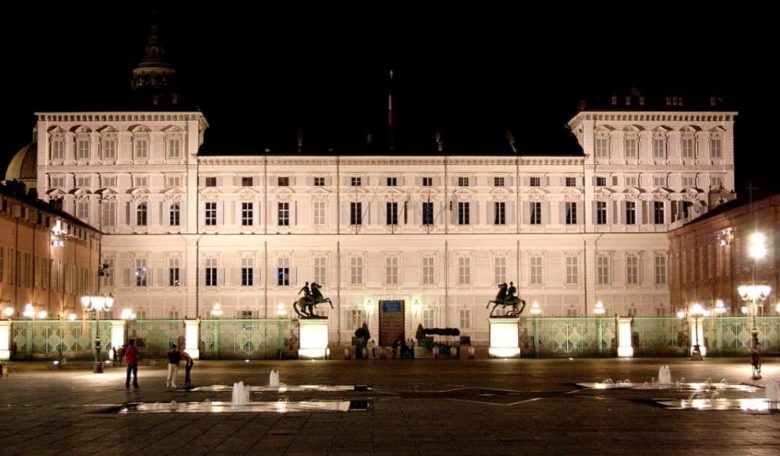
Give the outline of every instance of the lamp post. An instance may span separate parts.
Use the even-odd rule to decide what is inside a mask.
[[[597,301],[593,311],[597,318],[598,332],[598,353],[602,355],[603,337],[602,318],[605,313],[605,308],[602,301]]]
[[[103,373],[101,350],[100,327],[99,320],[100,312],[110,310],[114,303],[114,299],[112,295],[106,296],[99,295],[93,296],[82,296],[81,301],[82,306],[89,312],[94,311],[95,313],[96,326],[95,339],[95,363],[93,373]]]
[[[758,356],[760,356],[760,348],[758,334],[757,322],[758,302],[763,301],[768,297],[771,292],[771,287],[768,285],[745,284],[738,287],[738,293],[743,300],[750,303],[750,307],[746,310],[750,312],[751,318],[751,351]],[[761,379],[760,371],[754,370],[753,379]]]
[[[136,315],[134,311],[127,307],[121,311],[120,318],[125,321],[125,328],[124,340],[127,341],[132,333],[130,330],[130,323],[136,320]]]
[[[705,310],[703,306],[699,303],[693,303],[689,309],[678,311],[677,314],[678,318],[683,319],[693,317],[694,333],[694,339],[691,348],[690,359],[696,361],[700,361],[703,359],[702,354],[702,348],[700,343],[699,330],[699,321],[700,317],[709,315],[709,311]]]

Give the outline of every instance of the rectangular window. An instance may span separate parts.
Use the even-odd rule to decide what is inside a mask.
[[[362,225],[362,202],[350,202],[350,225]]]
[[[665,224],[665,217],[664,202],[660,201],[653,201],[653,208],[654,224]]]
[[[530,224],[535,225],[540,225],[542,222],[542,209],[541,202],[530,202]]]
[[[630,225],[636,224],[636,203],[633,201],[625,201],[625,224]]]
[[[134,142],[134,158],[143,160],[148,158],[148,139],[136,139]]]
[[[116,226],[116,218],[117,210],[116,201],[108,200],[103,200],[100,209],[102,217],[101,221],[103,226],[108,227],[112,227]]]
[[[602,285],[607,285],[610,283],[609,278],[610,274],[609,263],[609,257],[603,256],[599,256],[597,259],[597,284]]]
[[[710,141],[710,154],[712,159],[722,159],[722,141],[720,137],[713,137]]]
[[[540,187],[541,185],[541,178],[539,177],[530,177],[529,180],[529,185],[532,187]]]
[[[682,176],[682,186],[685,187],[695,187],[695,176]]]
[[[598,137],[595,141],[595,153],[596,157],[601,158],[607,158],[609,155],[609,139],[606,137]]]
[[[723,177],[721,176],[711,176],[710,179],[710,187],[713,188],[723,188],[724,186],[723,182]]]
[[[350,285],[362,285],[363,281],[363,259],[359,257],[351,257],[350,260]]]
[[[466,257],[458,257],[458,284],[463,285],[470,284],[470,258]]]
[[[629,285],[634,285],[638,284],[638,265],[639,263],[637,255],[628,255],[626,258],[626,283]]]
[[[664,176],[654,176],[653,179],[653,186],[656,187],[665,187],[666,185],[666,177]]]
[[[500,202],[494,202],[494,225],[506,225],[506,203],[502,201]]]
[[[290,226],[290,202],[277,202],[278,211],[277,209],[278,215],[278,226]]]
[[[685,158],[695,158],[695,142],[694,137],[690,136],[686,136],[681,139],[682,157]]]
[[[654,257],[655,280],[655,285],[666,285],[667,281],[667,271],[666,264],[667,264],[665,256],[658,255]]]
[[[76,203],[76,216],[80,219],[85,220],[83,221],[88,221],[89,217],[89,205],[90,207],[89,201],[85,200],[78,200]]]
[[[398,270],[399,266],[397,257],[386,257],[386,284],[391,285],[398,285]]]
[[[147,266],[147,262],[145,258],[135,258],[135,287],[147,287],[147,277],[148,273]]]
[[[103,159],[108,160],[112,160],[116,159],[116,140],[110,139],[112,140],[107,140],[102,143],[102,149]]]
[[[167,157],[170,159],[179,159],[181,154],[180,151],[181,142],[179,138],[170,138],[167,142]]]
[[[241,286],[254,286],[254,274],[253,259],[248,257],[244,257],[240,260],[242,261],[241,274]]]
[[[434,215],[433,206],[434,202],[422,202],[422,225],[433,225]]]
[[[422,186],[427,187],[431,187],[432,185],[433,178],[431,177],[422,177]]]
[[[470,206],[469,202],[458,202],[458,225],[470,225]]]
[[[566,284],[573,285],[578,283],[578,258],[574,256],[566,256]]]
[[[217,286],[217,267],[207,267],[205,270],[205,286],[213,287]]]
[[[502,256],[500,257],[494,257],[494,283],[500,284],[506,282],[507,266],[507,258]]]
[[[180,258],[169,258],[169,287],[176,287],[180,286]]]
[[[215,177],[205,177],[205,186],[208,187],[216,187],[217,185],[217,178]]]
[[[182,176],[166,176],[166,187],[181,187],[182,183]]]
[[[326,257],[314,257],[314,281],[319,284],[327,284],[326,267]]]
[[[576,187],[576,178],[574,177],[566,177],[565,180],[565,186],[568,187]]]
[[[624,142],[624,152],[625,158],[629,159],[633,159],[637,158],[637,138],[626,138]]]
[[[313,223],[316,225],[324,225],[325,223],[326,205],[326,201],[313,201]]]
[[[241,202],[242,210],[242,218],[241,220],[242,226],[253,226],[253,210],[254,206],[252,202]]]
[[[423,321],[423,326],[427,328],[435,327],[435,308],[424,308],[422,317]]]
[[[577,225],[577,202],[565,202],[565,225]]]
[[[314,186],[319,186],[317,187],[325,186],[325,178],[323,177],[314,177]]]
[[[148,187],[148,177],[144,176],[138,176],[134,178],[135,187]]]
[[[109,176],[111,177],[101,177],[102,187],[106,188],[111,187],[116,187],[117,185],[117,177],[113,176]]]
[[[242,177],[241,178],[241,186],[244,187],[251,187],[254,185],[253,181],[253,177],[249,176],[244,176]]]
[[[277,286],[289,286],[290,282],[290,268],[283,266],[281,267],[277,267]]]
[[[216,226],[217,222],[217,202],[205,202],[205,226]]]
[[[397,186],[397,178],[395,177],[387,177],[386,181],[386,185],[389,186]]]
[[[666,159],[666,140],[662,138],[655,138],[652,143],[653,151],[653,158],[658,159]]]
[[[601,176],[597,176],[599,177],[596,177],[596,186],[599,187],[603,187],[607,185],[607,181],[606,177]]]
[[[136,226],[147,226],[147,216],[148,212],[147,207],[147,202],[142,202],[137,205],[136,210]]]
[[[65,144],[64,140],[54,140],[51,144],[51,160],[63,160],[65,153]]]
[[[386,202],[386,225],[398,225],[398,202]]]
[[[494,186],[497,187],[504,187],[505,185],[505,178],[503,177],[494,177]]]
[[[541,285],[543,279],[542,272],[543,274],[542,265],[542,257],[538,256],[532,256],[529,260],[530,270],[529,279],[529,283],[533,285]]]
[[[625,176],[624,181],[626,186],[630,187],[634,187],[638,186],[638,176]]]
[[[66,186],[66,180],[65,176],[51,176],[50,179],[50,187],[55,188],[65,188]]]
[[[461,187],[468,187],[469,185],[469,178],[467,177],[458,177],[458,186]]]
[[[169,226],[180,226],[180,207],[179,203],[172,203],[169,209]]]
[[[277,184],[278,186],[283,187],[287,187],[290,185],[290,181],[289,177],[285,177],[278,177]]]
[[[89,148],[90,144],[88,140],[77,140],[77,160],[85,160],[89,159],[90,153]]]
[[[362,181],[361,177],[351,177],[351,186],[356,187],[358,187],[362,185]]]
[[[596,224],[601,225],[607,224],[607,205],[605,201],[596,201]]]
[[[434,285],[434,258],[427,256],[422,258],[422,281],[424,285]]]
[[[463,309],[459,309],[459,328],[467,328],[465,329],[471,328],[471,314],[470,309],[465,309],[461,308]]]

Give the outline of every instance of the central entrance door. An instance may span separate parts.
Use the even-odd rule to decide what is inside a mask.
[[[401,300],[379,300],[379,346],[390,346],[400,336],[405,339],[404,330],[405,326],[404,317],[405,313],[404,308],[405,301]]]

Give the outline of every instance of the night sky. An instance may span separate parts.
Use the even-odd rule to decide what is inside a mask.
[[[73,2],[55,9],[36,4],[20,5],[16,14],[7,13],[1,33],[6,93],[1,106],[4,128],[0,140],[0,166],[32,138],[33,112],[105,108],[128,91],[131,72],[141,58],[153,10],[157,10],[168,59],[176,65],[186,96],[202,110],[210,124],[203,152],[233,154],[294,151],[298,128],[303,128],[305,153],[351,153],[364,143],[367,131],[373,133],[378,153],[387,150],[387,93],[393,91],[394,143],[399,153],[434,153],[434,133],[440,129],[446,152],[509,153],[504,132],[513,131],[520,154],[571,154],[580,152],[565,127],[581,99],[627,95],[633,86],[648,98],[682,94],[688,101],[716,94],[737,112],[737,193],[744,193],[748,180],[767,191],[780,189],[780,183],[764,163],[777,148],[765,115],[777,101],[774,39],[765,14],[707,7],[704,12],[686,11],[677,4],[669,11],[661,4],[620,8],[619,12],[563,6],[525,8],[496,5],[454,9],[445,3],[425,6],[400,2],[368,2],[339,6],[265,6],[248,2],[209,4],[199,13],[192,2],[165,2],[162,8],[146,2]],[[394,70],[392,87],[387,73]]]

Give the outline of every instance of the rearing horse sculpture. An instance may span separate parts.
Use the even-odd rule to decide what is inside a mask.
[[[516,317],[520,315],[524,309],[526,302],[518,297],[514,295],[515,289],[513,284],[508,292],[506,283],[499,284],[499,291],[495,299],[488,302],[486,308],[490,308],[490,304],[494,304],[490,314],[491,317],[496,316]],[[512,308],[506,311],[505,311],[503,315],[495,315],[497,306],[498,308],[500,305],[504,310],[507,306]]]
[[[314,312],[314,309],[317,305],[325,302],[329,304],[332,309],[334,307],[330,298],[323,296],[320,290],[321,286],[315,282],[311,282],[311,296],[305,296],[298,299],[293,303],[293,308],[298,315],[303,318],[308,318],[317,317]]]

